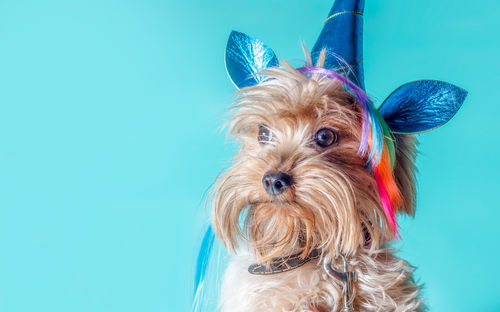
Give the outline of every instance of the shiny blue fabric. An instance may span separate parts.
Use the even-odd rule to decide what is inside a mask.
[[[432,80],[421,80],[405,84],[396,89],[380,106],[379,111],[390,128],[392,132],[410,134],[424,132],[433,129],[442,125],[451,119],[459,109],[465,99],[467,92],[463,89],[447,82]]]
[[[198,288],[203,281],[205,277],[210,256],[212,251],[215,238],[215,235],[212,229],[211,225],[209,225],[204,235],[200,249],[198,255],[197,261],[195,281],[194,292],[195,297],[198,290]]]
[[[232,82],[239,88],[254,85],[266,78],[259,73],[268,68],[276,66],[279,64],[278,60],[274,52],[261,41],[240,32],[232,31],[227,43],[225,57],[226,68]]]
[[[206,302],[207,288],[206,282],[208,270],[215,239],[215,235],[210,224],[205,233],[198,255],[196,270],[193,299],[192,306],[192,312],[197,312],[206,311],[205,306]]]
[[[360,88],[364,89],[364,77],[362,60],[363,56],[362,50],[363,18],[359,13],[363,13],[364,7],[364,0],[336,0],[327,18],[329,18],[326,22],[312,50],[311,55],[314,63],[316,62],[322,49],[326,47],[327,53],[326,61],[324,67],[328,69],[335,69],[345,72],[350,80],[357,84]],[[350,65],[350,71],[346,66]]]

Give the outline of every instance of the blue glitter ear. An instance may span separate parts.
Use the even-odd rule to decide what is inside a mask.
[[[466,90],[446,82],[433,80],[421,80],[402,85],[393,92],[382,104],[378,110],[390,128],[392,132],[398,133],[413,134],[428,131],[438,127],[444,124],[452,118],[459,109],[464,101],[467,94]]]
[[[225,55],[226,69],[229,76],[232,81],[237,88],[241,88],[254,85],[262,81],[265,77],[259,73],[268,68],[278,66],[279,62],[274,52],[261,41],[240,32],[232,31],[228,40]]]

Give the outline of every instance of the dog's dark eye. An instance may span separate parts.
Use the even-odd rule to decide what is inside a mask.
[[[321,147],[328,147],[335,143],[337,139],[337,135],[336,135],[335,131],[329,128],[322,128],[316,133],[315,138],[315,142]]]
[[[258,138],[259,143],[264,144],[266,144],[272,140],[272,134],[269,128],[265,127],[267,126],[260,125],[257,139]]]

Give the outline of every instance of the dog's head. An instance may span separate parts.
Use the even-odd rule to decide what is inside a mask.
[[[234,249],[243,241],[249,243],[259,260],[266,261],[278,256],[289,255],[301,250],[305,256],[315,247],[331,254],[343,253],[352,254],[370,237],[374,248],[394,236],[387,221],[372,166],[368,163],[368,153],[360,153],[363,123],[360,104],[352,92],[348,91],[342,81],[318,74],[307,75],[291,67],[272,68],[266,72],[267,80],[257,85],[241,89],[239,93],[228,124],[230,134],[241,144],[232,166],[220,176],[216,184],[213,201],[213,224],[219,238],[230,248]],[[396,210],[412,214],[414,210],[415,195],[413,165],[415,139],[411,136],[399,136],[389,139],[396,140],[396,165],[393,171],[400,198]]]

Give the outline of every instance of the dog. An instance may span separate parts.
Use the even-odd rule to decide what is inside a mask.
[[[415,180],[416,134],[441,126],[455,114],[465,99],[466,91],[446,82],[431,80],[417,81],[400,86],[377,109],[364,91],[359,27],[362,17],[364,1],[337,0],[327,18],[324,29],[311,53],[304,48],[305,65],[297,69],[284,61],[278,62],[275,53],[259,40],[238,32],[231,33],[226,52],[226,66],[231,79],[239,89],[227,123],[228,133],[240,144],[231,167],[218,177],[212,192],[212,225],[215,235],[233,255],[223,277],[220,301],[220,311],[425,311],[426,307],[420,294],[421,287],[412,276],[414,268],[396,255],[390,242],[399,236],[396,214],[415,215]]]

